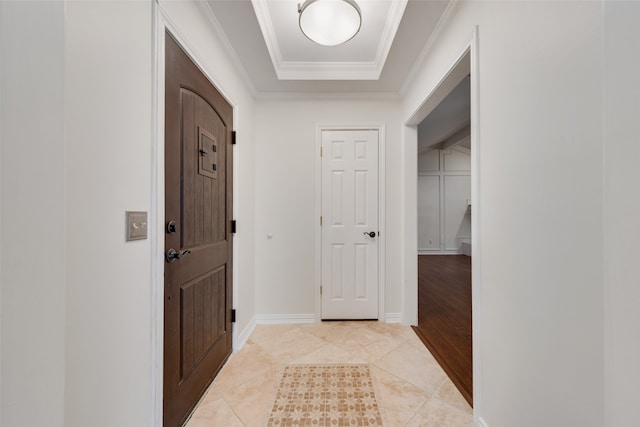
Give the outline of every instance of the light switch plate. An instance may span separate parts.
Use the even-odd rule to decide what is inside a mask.
[[[126,241],[138,240],[142,240],[147,238],[147,212],[139,211],[126,211]]]

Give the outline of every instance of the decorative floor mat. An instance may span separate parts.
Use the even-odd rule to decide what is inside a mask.
[[[289,427],[308,426],[319,427],[382,426],[383,424],[376,398],[372,380],[368,365],[286,365],[276,392],[274,404],[267,420],[267,427]]]

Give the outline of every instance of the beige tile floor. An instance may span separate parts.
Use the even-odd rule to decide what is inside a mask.
[[[472,410],[410,327],[371,321],[359,322],[325,322],[318,324],[294,325],[258,325],[241,350],[233,354],[210,387],[187,423],[187,427],[239,426],[254,427],[263,426],[272,407],[276,387],[285,364],[310,364],[369,363],[385,426],[472,427]]]

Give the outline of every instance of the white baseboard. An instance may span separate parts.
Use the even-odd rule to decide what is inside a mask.
[[[384,322],[389,323],[401,323],[401,313],[385,313],[384,318]]]
[[[307,324],[316,322],[314,314],[276,314],[272,315],[256,315],[252,330],[255,325],[264,324]],[[381,320],[387,323],[401,323],[401,313],[385,313],[384,317]]]
[[[463,255],[462,251],[457,251],[453,250],[447,251],[438,251],[422,250],[418,250],[418,255]]]
[[[256,316],[253,316],[249,322],[242,332],[238,332],[234,325],[234,332],[235,335],[233,341],[233,351],[235,352],[240,350],[244,345],[255,328],[256,324]]]
[[[486,422],[482,417],[479,417],[477,420],[477,427],[489,427],[487,423]]]
[[[315,323],[315,314],[278,314],[274,315],[255,315],[256,324],[302,324]]]
[[[435,254],[439,254],[442,252],[438,249],[439,250],[423,249],[418,249],[418,255],[426,255]]]

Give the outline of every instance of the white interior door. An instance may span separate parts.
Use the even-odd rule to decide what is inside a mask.
[[[378,275],[379,250],[378,199],[378,154],[379,134],[378,130],[323,130],[321,139],[322,149],[322,193],[321,202],[322,228],[321,232],[322,246],[322,280],[321,289],[322,319],[378,319],[379,280]]]

